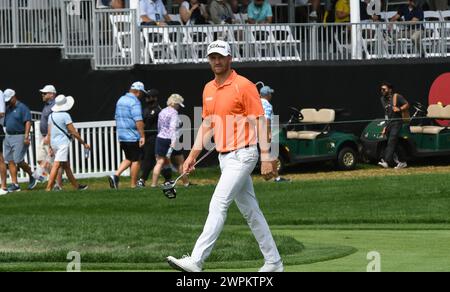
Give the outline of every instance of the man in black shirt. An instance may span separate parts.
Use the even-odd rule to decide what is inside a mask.
[[[399,135],[402,128],[403,122],[402,112],[409,110],[409,104],[402,95],[393,92],[393,86],[387,82],[383,82],[381,85],[381,94],[382,92],[381,102],[385,111],[385,118],[387,122],[386,126],[383,130],[383,135],[386,135],[387,139],[387,145],[385,150],[384,157],[379,163],[379,165],[385,168],[395,165],[394,158],[394,153],[396,153],[398,157],[398,162],[395,168],[398,169],[407,167],[406,158],[403,148],[399,147]]]
[[[145,98],[143,104],[143,115],[144,123],[145,139],[144,152],[143,157],[141,163],[141,177],[137,183],[137,187],[145,187],[145,182],[149,177],[149,175],[155,164],[155,144],[156,136],[158,132],[157,128],[158,118],[159,113],[161,109],[158,103],[158,98],[159,92],[155,89],[148,90],[148,94]]]

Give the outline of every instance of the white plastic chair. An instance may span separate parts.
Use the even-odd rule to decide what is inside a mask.
[[[127,54],[131,54],[132,50],[131,41],[132,31],[132,20],[130,15],[126,14],[113,14],[108,17],[110,17],[110,21],[112,25],[113,31],[113,36],[115,40],[114,45],[114,54],[118,49],[118,52],[122,58],[126,58]],[[125,41],[128,37],[129,42]]]

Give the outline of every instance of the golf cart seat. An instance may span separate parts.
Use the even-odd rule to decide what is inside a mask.
[[[434,119],[440,119],[444,120],[446,119],[450,119],[450,106],[446,106],[445,109],[442,105],[438,104],[433,104],[428,107],[427,114],[427,118]],[[419,133],[435,135],[439,134],[442,130],[446,129],[445,127],[437,126],[411,126],[410,129],[411,133]]]
[[[331,109],[321,109],[318,111],[315,109],[308,108],[310,109],[302,109],[301,114],[303,115],[303,119],[300,123],[307,125],[307,124],[322,125],[322,124],[327,125],[330,123],[334,122],[335,118],[335,111]],[[316,138],[325,131],[310,131],[304,130],[302,131],[287,131],[287,139],[299,139],[312,140],[316,139]]]

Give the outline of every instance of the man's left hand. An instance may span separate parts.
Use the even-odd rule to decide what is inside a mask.
[[[266,181],[271,179],[273,177],[274,173],[273,165],[272,161],[262,161],[261,164],[261,174]]]
[[[399,112],[402,110],[398,107],[393,107],[393,111],[395,112]]]
[[[30,138],[29,137],[25,137],[24,142],[25,145],[30,145]]]

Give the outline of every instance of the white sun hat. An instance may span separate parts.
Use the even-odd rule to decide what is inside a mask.
[[[74,98],[71,96],[58,95],[55,100],[55,104],[52,108],[52,111],[55,112],[69,111],[73,106],[74,104]]]

